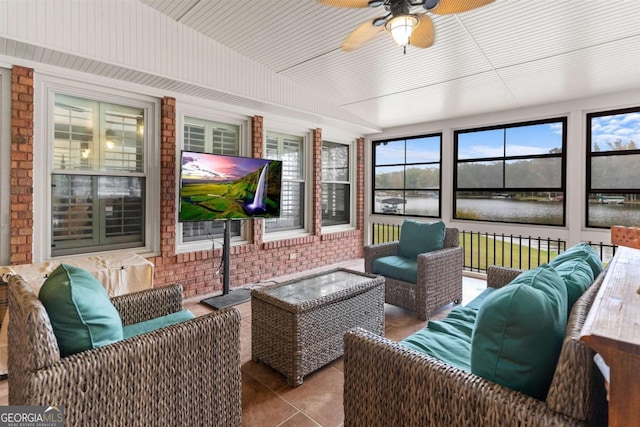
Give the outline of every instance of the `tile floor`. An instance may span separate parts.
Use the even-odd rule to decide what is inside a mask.
[[[251,312],[250,301],[236,306],[242,315],[241,332],[241,353],[243,426],[260,427],[280,426],[284,427],[297,426],[301,427],[314,426],[337,427],[343,424],[343,405],[342,401],[343,383],[343,364],[341,358],[305,377],[302,385],[294,388],[288,386],[284,376],[265,365],[256,363],[251,360]],[[426,323],[415,318],[409,312],[394,306],[385,304],[385,336],[397,341],[424,327]],[[486,287],[486,281],[465,276],[463,287],[463,305],[471,300]],[[201,297],[185,300],[185,306],[198,316],[207,313],[212,310],[200,303]],[[337,266],[363,271],[363,259],[358,259],[337,264]],[[8,405],[8,386],[6,380],[0,382],[0,405]],[[322,269],[286,276],[273,279],[267,283],[259,283],[254,286],[283,282],[304,274],[309,274]],[[443,318],[452,306],[447,306],[436,313],[432,318]]]

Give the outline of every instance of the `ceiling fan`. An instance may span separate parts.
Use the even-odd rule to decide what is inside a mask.
[[[420,48],[428,48],[433,44],[435,35],[433,23],[426,13],[441,14],[453,14],[460,13],[492,3],[495,0],[316,0],[321,4],[329,6],[354,8],[377,7],[382,6],[388,14],[367,21],[360,25],[346,38],[341,47],[345,51],[352,51],[362,46],[374,38],[383,31],[387,31],[398,45],[404,48],[406,54],[406,46],[410,45]]]

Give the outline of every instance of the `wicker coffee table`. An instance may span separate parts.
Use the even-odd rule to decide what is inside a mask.
[[[343,334],[354,327],[361,327],[379,335],[384,333],[384,277],[343,269],[328,271],[251,291],[252,325],[252,357],[254,361],[266,363],[286,376],[289,384],[295,386],[302,384],[304,376],[340,357],[343,353]]]

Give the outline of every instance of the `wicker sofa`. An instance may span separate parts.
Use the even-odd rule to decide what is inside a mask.
[[[234,309],[223,310],[84,352],[62,357],[47,312],[26,281],[19,274],[9,277],[8,291],[10,316],[9,329],[9,401],[11,405],[32,406],[64,405],[66,426],[92,426],[209,425],[228,426],[241,425],[240,322],[239,312]],[[146,290],[111,298],[125,326],[182,310],[182,285]]]
[[[420,254],[417,257],[417,282],[413,283],[383,274],[385,278],[385,302],[394,305],[404,308],[415,313],[420,320],[427,320],[432,313],[439,308],[452,302],[459,303],[462,298],[463,248],[459,246],[459,230],[455,228],[445,228],[443,249]],[[374,260],[384,257],[398,256],[400,243],[396,241],[367,246],[364,249],[364,262],[365,272],[375,274],[382,274],[373,268]]]
[[[354,330],[345,334],[344,369],[344,400],[345,426],[565,426],[606,425],[606,393],[601,375],[593,361],[594,352],[579,341],[580,331],[606,272],[606,268],[575,303],[569,317],[560,355],[546,400],[541,401],[444,363],[439,360],[363,330]],[[488,270],[487,286],[499,288],[511,282],[521,271],[491,266]]]

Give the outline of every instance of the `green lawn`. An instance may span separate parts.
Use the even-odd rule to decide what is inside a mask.
[[[513,244],[490,237],[466,234],[461,244],[465,251],[465,267],[471,267],[485,271],[488,265],[495,265],[504,266],[522,269],[529,269],[534,268],[541,264],[547,263],[557,255],[557,251],[549,251],[535,247],[531,247],[524,245]]]
[[[557,255],[557,251],[550,251],[522,245],[514,244],[487,236],[466,234],[461,244],[465,251],[465,267],[475,270],[486,271],[487,265],[496,265],[522,269],[529,269],[534,268],[541,264],[547,263]],[[375,224],[373,230],[373,244],[399,240],[400,226]]]

